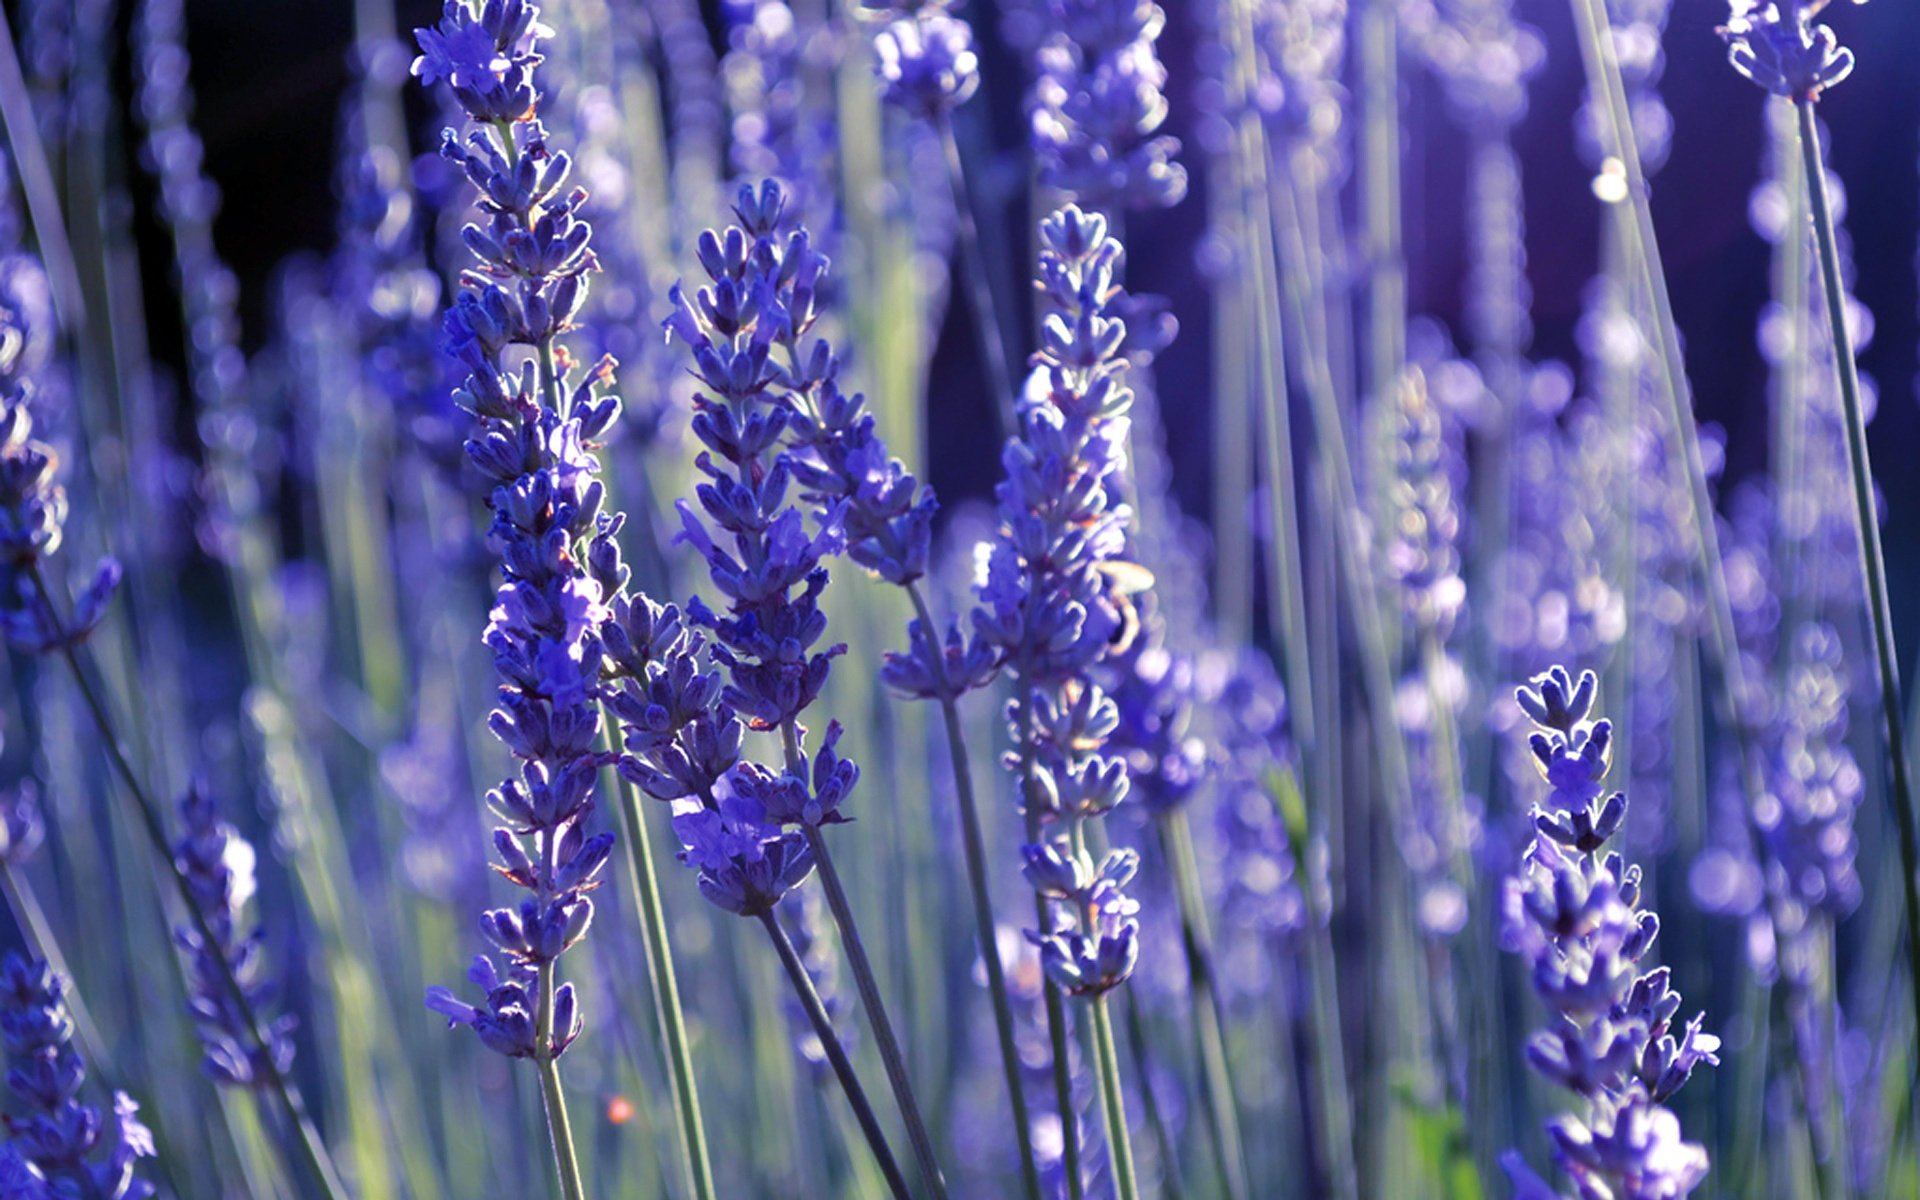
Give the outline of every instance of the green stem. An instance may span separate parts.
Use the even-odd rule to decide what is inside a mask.
[[[758,916],[772,940],[791,982],[851,1106],[857,1121],[896,1200],[911,1200],[911,1194],[868,1099],[807,971],[791,941],[769,910]]]
[[[1213,976],[1211,936],[1192,837],[1185,809],[1176,809],[1155,823],[1171,871],[1181,924],[1183,947],[1188,967],[1190,1012],[1205,1095],[1212,1148],[1226,1197],[1237,1200],[1249,1194],[1235,1092],[1223,1035],[1224,1021]]]
[[[818,825],[801,826],[809,844],[861,998],[896,1102],[899,1106],[924,1183],[936,1198],[945,1197],[945,1184],[930,1137],[908,1077],[903,1054],[880,995],[876,979],[828,845]]]
[[[196,933],[208,947],[220,944],[171,848],[160,811],[127,758],[106,703],[92,681],[75,638],[70,637],[42,573],[36,563],[26,570],[47,612],[63,658],[97,730],[111,766],[133,801],[156,856],[163,862]],[[306,1109],[302,1095],[266,1050],[271,1044],[254,1009],[225,954],[210,955],[218,963],[222,983],[260,1053],[258,1059],[269,1088],[294,1132],[303,1159],[331,1200],[346,1200],[348,1193]]]
[[[1012,1009],[998,947],[997,924],[993,915],[982,828],[956,699],[952,696],[937,638],[937,628],[917,580],[905,586],[931,650],[929,657],[937,687],[955,788],[965,864],[974,915],[979,952],[986,971],[1003,1071],[1006,1079],[1024,1192],[1032,1200],[1041,1200],[1039,1176],[1031,1138],[1030,1118],[1025,1098]]]
[[[618,792],[617,810],[628,852],[628,885],[640,915],[641,933],[655,1009],[675,1107],[676,1127],[685,1163],[684,1183],[695,1200],[714,1200],[715,1190],[675,967],[650,839],[643,812],[644,799],[634,786],[616,773]],[[609,737],[616,724],[603,705],[603,720]]]
[[[558,1057],[552,1052],[555,987],[555,964],[549,960],[538,967],[539,987],[535,1026],[535,1052],[557,1175],[563,1200],[585,1200],[564,1092],[558,1070]]]
[[[1909,778],[1899,694],[1899,676],[1879,526],[1874,499],[1871,468],[1853,346],[1846,319],[1844,288],[1812,94],[1795,99],[1801,146],[1847,432],[1847,450],[1867,602],[1870,606],[1890,767],[1890,788],[1901,856],[1902,894],[1906,915],[1909,980],[1916,1022],[1920,1022],[1920,869],[1920,841]],[[1914,1055],[1912,1066],[1920,1073],[1920,1055]]]
[[[1117,1200],[1137,1200],[1139,1194],[1133,1154],[1127,1124],[1124,1099],[1107,995],[1101,994],[1091,998],[1088,1005],[1091,1015],[1092,1033],[1101,1087],[1102,1107],[1106,1122],[1110,1165],[1113,1176]]]
[[[1139,1093],[1145,1118],[1156,1145],[1162,1166],[1160,1183],[1166,1200],[1184,1200],[1177,1145],[1162,1112],[1150,1081],[1154,1075],[1146,1030],[1137,1004],[1128,1003],[1124,1010],[1125,1030],[1137,1075],[1144,1081]]]
[[[995,309],[987,265],[965,167],[950,117],[943,115],[937,120],[953,194],[967,295],[983,366],[996,400],[994,408],[1002,439],[1017,436],[1019,427],[1015,407],[1015,386],[1003,331]]]

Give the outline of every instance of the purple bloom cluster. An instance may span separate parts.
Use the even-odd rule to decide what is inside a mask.
[[[512,1057],[550,1058],[564,1051],[581,1029],[571,983],[557,989],[551,1042],[537,1046],[531,990],[538,976],[585,933],[594,911],[589,895],[612,850],[612,834],[589,832],[597,776],[606,759],[597,749],[603,625],[613,615],[607,596],[626,581],[613,540],[622,521],[600,510],[604,492],[591,446],[614,424],[621,402],[605,392],[613,367],[606,359],[573,385],[572,362],[558,339],[571,328],[593,266],[589,226],[577,217],[586,193],[564,190],[571,162],[550,146],[537,116],[538,7],[520,0],[489,0],[477,16],[462,0],[449,0],[438,27],[417,31],[423,52],[412,68],[426,83],[444,79],[478,127],[463,143],[448,129],[441,152],[477,187],[482,221],[464,227],[463,239],[476,260],[445,320],[447,347],[469,374],[455,397],[476,419],[465,448],[472,465],[491,485],[489,542],[499,556],[502,577],[485,635],[500,682],[500,703],[489,726],[520,763],[520,778],[504,781],[487,799],[503,823],[493,837],[504,877],[529,893],[518,906],[486,912],[482,930],[509,964],[504,974],[481,958],[469,976],[489,994],[485,1010],[460,1002],[444,988],[431,989],[427,1003],[455,1024],[472,1025],[490,1048]],[[508,357],[513,346],[532,350],[515,365]]]
[[[1816,98],[1822,90],[1844,80],[1854,68],[1854,54],[1838,44],[1832,29],[1813,20],[1831,0],[1732,0],[1730,20],[1719,32],[1728,43],[1729,61],[1743,76],[1772,93],[1793,99]]]
[[[968,100],[979,87],[980,71],[970,24],[952,14],[953,0],[895,0],[866,9],[880,26],[873,38],[877,71],[885,100],[910,112],[929,117],[944,113]]]
[[[1659,931],[1658,917],[1639,908],[1641,871],[1602,847],[1619,830],[1627,808],[1624,793],[1604,794],[1602,782],[1610,762],[1612,730],[1608,721],[1589,722],[1598,683],[1589,671],[1576,683],[1557,666],[1516,693],[1521,710],[1538,726],[1528,745],[1551,790],[1547,803],[1533,809],[1534,838],[1518,876],[1508,878],[1503,895],[1503,944],[1530,961],[1533,988],[1552,1016],[1552,1024],[1527,1043],[1528,1060],[1539,1074],[1582,1099],[1585,1116],[1564,1115],[1548,1124],[1559,1163],[1583,1197],[1680,1200],[1703,1180],[1709,1166],[1704,1148],[1681,1141],[1677,1119],[1663,1106],[1701,1062],[1717,1063],[1718,1038],[1704,1032],[1698,1015],[1676,1035],[1673,1023],[1682,1003],[1664,966],[1639,972]],[[1555,1195],[1514,1154],[1505,1161],[1522,1195]]]
[[[291,1014],[265,1019],[276,989],[261,979],[262,930],[243,931],[244,913],[256,890],[254,847],[220,815],[216,803],[200,785],[191,786],[179,802],[183,833],[174,845],[174,859],[214,940],[210,943],[191,926],[180,926],[174,934],[190,965],[190,1006],[205,1046],[204,1069],[220,1084],[239,1087],[261,1087],[285,1076],[296,1051],[290,1034],[297,1023]],[[246,1009],[239,1007],[227,982],[229,973],[245,997]],[[252,1015],[261,1015],[266,1046],[254,1038]]]
[[[1788,663],[1774,748],[1773,794],[1761,798],[1754,816],[1776,872],[1775,891],[1802,908],[1843,916],[1859,904],[1863,890],[1855,869],[1856,844],[1852,820],[1864,793],[1864,776],[1847,743],[1849,681],[1839,635],[1830,627],[1812,621],[1800,627],[1788,649]]]
[[[1414,373],[1401,385],[1392,415],[1393,474],[1389,485],[1386,566],[1399,590],[1407,616],[1420,629],[1432,629],[1443,641],[1452,628],[1466,597],[1459,563],[1460,514],[1454,498],[1452,473],[1460,454],[1447,442],[1447,425],[1439,408],[1429,396],[1423,377]]]
[[[1083,206],[1104,211],[1168,207],[1180,202],[1188,187],[1185,169],[1173,159],[1181,147],[1177,138],[1159,132],[1167,117],[1166,70],[1154,50],[1165,23],[1165,12],[1149,0],[1050,0],[1053,33],[1036,50],[1036,81],[1029,105],[1032,139],[1042,184]]]
[[[1122,891],[1139,865],[1136,853],[1120,848],[1097,864],[1086,848],[1082,822],[1106,814],[1126,796],[1129,784],[1126,762],[1102,751],[1121,720],[1115,701],[1095,680],[1095,671],[1112,653],[1125,652],[1138,627],[1130,593],[1142,589],[1144,572],[1124,558],[1129,511],[1110,490],[1125,462],[1126,414],[1133,398],[1126,384],[1125,325],[1109,308],[1122,247],[1107,235],[1106,218],[1069,205],[1042,222],[1039,283],[1050,311],[1020,407],[1021,435],[1002,452],[1006,478],[996,487],[1000,524],[974,615],[977,631],[999,654],[1018,685],[1009,713],[1015,747],[1008,759],[1022,776],[1021,800],[1033,841],[1023,849],[1028,880],[1065,924],[1036,933],[1050,977],[1069,993],[1098,994],[1124,983],[1138,958],[1137,904]]]
[[[74,1029],[64,1001],[68,983],[43,962],[9,953],[0,965],[0,1041],[8,1058],[7,1085],[19,1109],[4,1118],[10,1139],[0,1154],[0,1195],[12,1200],[51,1200],[68,1197],[107,1200],[153,1196],[154,1188],[135,1174],[138,1159],[156,1154],[153,1135],[137,1117],[138,1105],[123,1092],[115,1092],[111,1116],[77,1099],[85,1080],[85,1063],[71,1045]]]
[[[59,479],[60,457],[53,447],[35,437],[32,381],[26,376],[24,356],[31,340],[20,311],[0,306],[0,625],[8,642],[28,653],[45,653],[80,641],[100,623],[121,576],[120,564],[111,557],[103,558],[65,621],[54,613],[35,581],[43,563],[60,548],[68,500]]]
[[[789,229],[785,193],[773,182],[740,190],[734,227],[701,235],[697,251],[710,281],[691,297],[677,287],[667,329],[690,347],[701,390],[695,397],[694,433],[706,448],[695,461],[707,480],[695,489],[700,512],[682,500],[683,540],[698,549],[728,606],[725,616],[694,599],[686,617],[712,634],[709,656],[729,672],[716,713],[731,726],[736,712],[755,730],[779,730],[789,746],[783,771],[741,762],[699,811],[676,818],[690,860],[700,866],[708,897],[738,913],[762,912],[805,878],[813,863],[802,834],[783,831],[789,824],[816,827],[844,820],[837,810],[858,777],[857,767],[837,756],[838,727],[830,724],[810,771],[800,754],[805,732],[797,720],[817,697],[843,645],[819,646],[828,624],[818,601],[828,581],[827,560],[847,547],[849,522],[857,526],[855,557],[877,571],[904,578],[925,567],[895,535],[909,516],[915,486],[860,422],[860,398],[840,395],[832,346],[809,334],[819,314],[819,288],[828,265],[803,229]],[[850,446],[878,450],[879,467],[845,457]],[[818,506],[813,531],[788,489]],[[880,478],[871,488],[860,478],[874,469]],[[740,886],[720,886],[736,875]]]

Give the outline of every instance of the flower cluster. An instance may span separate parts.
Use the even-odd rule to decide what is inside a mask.
[[[1385,563],[1398,586],[1410,621],[1444,639],[1452,628],[1466,596],[1459,570],[1460,515],[1454,499],[1445,424],[1440,410],[1429,396],[1423,375],[1410,371],[1398,390],[1398,401],[1392,413],[1393,475],[1389,485],[1388,544]]]
[[[1158,132],[1167,117],[1166,71],[1153,46],[1165,25],[1165,12],[1149,0],[1051,0],[1054,33],[1036,51],[1036,82],[1030,103],[1032,140],[1042,183],[1087,208],[1109,211],[1173,206],[1186,194],[1186,170],[1173,160],[1180,147],[1178,139]]]
[[[604,493],[592,447],[619,416],[620,400],[606,391],[614,364],[604,359],[576,384],[561,337],[572,327],[594,265],[582,189],[566,190],[570,157],[551,148],[537,115],[533,73],[542,36],[537,6],[518,0],[488,0],[477,17],[462,0],[448,0],[439,26],[416,31],[423,52],[412,68],[425,83],[445,79],[477,127],[463,143],[448,129],[441,153],[475,184],[482,221],[465,226],[463,239],[476,260],[444,321],[448,350],[469,373],[455,397],[476,419],[466,445],[469,461],[491,487],[489,543],[500,558],[501,582],[485,633],[501,688],[489,727],[520,763],[520,778],[505,780],[487,799],[504,824],[493,834],[503,876],[529,893],[518,906],[486,912],[482,930],[510,963],[504,975],[482,959],[469,976],[489,993],[485,1011],[458,1001],[442,987],[431,990],[427,1003],[455,1023],[473,1026],[491,1048],[513,1057],[549,1058],[563,1052],[580,1030],[571,984],[559,985],[549,1044],[539,1046],[529,996],[535,980],[587,931],[594,908],[588,896],[611,852],[612,835],[588,833],[598,772],[607,759],[596,748],[608,585],[625,582],[613,541],[621,521],[601,510]],[[508,359],[514,346],[532,351],[515,364]]]
[[[1732,0],[1730,20],[1719,31],[1728,44],[1729,61],[1743,76],[1774,94],[1798,100],[1817,98],[1821,91],[1844,80],[1854,68],[1854,55],[1849,49],[1839,46],[1832,29],[1813,20],[1831,0]]]
[[[11,789],[0,793],[0,865],[10,868],[18,866],[32,858],[44,841],[45,829],[40,810],[38,790],[31,780],[22,780]]]
[[[211,942],[190,925],[178,928],[174,936],[189,960],[190,1005],[205,1047],[203,1065],[209,1076],[225,1086],[262,1087],[286,1075],[296,1050],[290,1034],[297,1021],[289,1014],[260,1019],[266,1045],[257,1038],[253,1018],[268,1011],[276,989],[261,979],[262,930],[243,928],[246,909],[256,891],[254,847],[222,816],[208,792],[195,784],[178,802],[183,832],[174,845],[174,859],[211,936]],[[244,998],[245,1008],[234,997],[235,984]]]
[[[1006,477],[996,488],[1000,521],[973,617],[977,631],[1017,679],[1016,697],[1009,710],[1030,844],[1024,848],[1027,878],[1062,925],[1037,932],[1047,972],[1062,988],[1080,995],[1114,989],[1130,975],[1138,955],[1137,904],[1122,891],[1138,866],[1132,850],[1115,850],[1097,865],[1085,846],[1083,821],[1106,814],[1127,795],[1127,764],[1102,750],[1121,720],[1115,701],[1095,680],[1094,671],[1110,654],[1126,652],[1138,624],[1131,596],[1145,586],[1145,571],[1123,559],[1129,510],[1110,491],[1125,464],[1126,414],[1133,398],[1126,382],[1125,325],[1109,308],[1122,247],[1108,236],[1106,218],[1069,205],[1042,222],[1039,284],[1049,309],[1039,350],[1020,405],[1021,436],[1008,442],[1002,458]]]
[[[1755,820],[1778,875],[1773,889],[1803,909],[1825,911],[1837,917],[1852,911],[1860,901],[1863,889],[1855,868],[1856,843],[1852,822],[1864,790],[1864,776],[1847,743],[1849,685],[1839,634],[1829,626],[1811,621],[1800,628],[1792,641],[1774,751],[1773,792],[1755,808]]]
[[[885,100],[910,112],[929,117],[940,115],[967,101],[979,87],[980,70],[969,23],[951,14],[952,0],[895,0],[865,10],[880,26],[874,37],[876,68]]]
[[[1658,917],[1639,908],[1641,871],[1602,847],[1619,829],[1627,811],[1624,793],[1604,794],[1602,783],[1610,762],[1612,731],[1608,721],[1590,722],[1597,682],[1590,671],[1576,683],[1557,666],[1517,692],[1518,705],[1539,728],[1530,738],[1530,750],[1552,790],[1547,803],[1532,810],[1535,835],[1520,875],[1508,879],[1503,894],[1503,944],[1530,961],[1533,989],[1552,1015],[1552,1025],[1528,1042],[1527,1059],[1539,1074],[1583,1100],[1586,1116],[1562,1116],[1548,1124],[1558,1163],[1577,1186],[1577,1195],[1679,1200],[1704,1180],[1708,1167],[1705,1149],[1681,1141],[1677,1119],[1663,1106],[1701,1062],[1717,1063],[1718,1038],[1704,1032],[1698,1015],[1676,1034],[1673,1023],[1683,1003],[1664,967],[1639,972],[1659,931]],[[1523,1195],[1553,1195],[1514,1155],[1505,1161]]]
[[[29,653],[44,653],[79,642],[99,624],[121,577],[120,564],[110,556],[102,559],[71,613],[64,620],[49,607],[49,598],[36,583],[43,562],[60,549],[68,501],[59,479],[60,457],[53,447],[35,437],[35,420],[30,408],[34,390],[24,366],[31,335],[19,311],[0,306],[0,402],[0,627],[11,644]]]
[[[152,1196],[155,1189],[136,1175],[136,1160],[156,1154],[152,1133],[138,1120],[136,1103],[123,1092],[115,1092],[111,1118],[76,1098],[85,1080],[85,1063],[72,1047],[73,1025],[64,1001],[68,983],[42,961],[28,961],[10,952],[0,966],[0,1041],[8,1058],[7,1085],[20,1110],[4,1119],[11,1138],[0,1155],[0,1195],[21,1200],[50,1200],[67,1196],[117,1200]],[[109,1120],[115,1135],[110,1146],[105,1142]]]
[[[830,725],[810,772],[800,754],[805,730],[797,720],[818,696],[843,645],[820,646],[828,622],[818,603],[829,579],[826,561],[846,548],[849,513],[857,510],[859,560],[881,571],[908,572],[894,535],[914,494],[913,480],[882,456],[880,483],[838,494],[854,467],[838,451],[847,437],[878,443],[857,426],[861,399],[840,396],[831,344],[810,336],[827,262],[802,229],[790,229],[784,192],[773,182],[740,189],[733,225],[722,234],[707,230],[697,246],[709,282],[691,297],[677,286],[667,331],[690,346],[698,381],[692,430],[706,448],[695,462],[707,479],[695,489],[699,510],[682,500],[683,539],[701,553],[713,584],[729,601],[724,616],[694,599],[686,617],[713,635],[709,655],[729,673],[719,704],[729,723],[737,712],[754,730],[780,730],[788,748],[783,771],[748,762],[733,768],[702,810],[676,818],[689,861],[701,867],[703,892],[734,912],[761,912],[804,879],[813,864],[802,836],[784,828],[835,824],[858,770],[837,756],[838,727]],[[800,495],[818,506],[813,530],[787,494],[797,484]],[[811,459],[785,448],[789,439],[812,451]]]

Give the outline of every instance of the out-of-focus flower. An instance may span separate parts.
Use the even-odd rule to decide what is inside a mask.
[[[6,1118],[11,1138],[0,1158],[0,1194],[23,1198],[113,1200],[153,1196],[153,1186],[136,1175],[137,1159],[155,1155],[153,1135],[137,1117],[138,1105],[123,1092],[115,1092],[113,1113],[106,1115],[76,1098],[85,1081],[85,1064],[71,1045],[73,1025],[64,1003],[68,982],[44,963],[9,953],[0,965],[0,1039],[8,1059],[7,1086],[19,1105],[19,1115]]]

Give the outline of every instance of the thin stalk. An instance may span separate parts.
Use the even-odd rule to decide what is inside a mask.
[[[1018,422],[1014,406],[1016,393],[1002,326],[998,319],[966,170],[950,117],[943,115],[937,119],[953,193],[966,291],[984,370],[997,402],[994,407],[1002,439],[1018,436]]]
[[[1039,1176],[1031,1138],[1030,1120],[1023,1085],[1012,1010],[999,950],[985,858],[984,838],[957,703],[951,692],[943,658],[937,652],[929,656],[941,695],[939,700],[953,775],[965,862],[980,955],[985,966],[1003,1070],[1007,1083],[1024,1191],[1030,1200],[1041,1200]],[[936,635],[936,626],[917,580],[904,587],[931,644]]]
[[[644,800],[635,787],[616,773],[618,796],[616,806],[627,850],[627,881],[639,914],[650,985],[675,1107],[675,1123],[685,1163],[684,1183],[695,1200],[714,1200],[715,1191],[679,989],[654,859],[643,811]],[[603,719],[609,739],[615,723],[603,706]]]
[[[36,563],[27,567],[29,576],[48,615],[63,658],[107,752],[109,763],[134,803],[155,853],[165,865],[197,934],[209,948],[219,943],[171,849],[159,807],[148,793],[124,752],[113,718],[86,668],[78,643],[69,636],[41,570]],[[282,1072],[269,1052],[258,1056],[269,1088],[295,1134],[302,1158],[331,1200],[346,1200],[348,1193],[307,1111],[299,1090]],[[220,966],[221,980],[257,1047],[263,1050],[271,1044],[226,955],[212,954]]]
[[[1091,1030],[1101,1087],[1102,1107],[1106,1122],[1110,1168],[1113,1175],[1117,1200],[1137,1200],[1139,1194],[1133,1155],[1127,1124],[1124,1098],[1107,994],[1093,996],[1087,1005],[1091,1015]]]
[[[1137,1004],[1129,1003],[1123,1012],[1129,1049],[1136,1066],[1136,1071],[1143,1082],[1140,1093],[1144,1115],[1155,1142],[1161,1162],[1161,1186],[1166,1200],[1184,1200],[1178,1157],[1178,1148],[1159,1105],[1151,1081],[1153,1075],[1147,1033]]]
[[[56,313],[63,327],[76,336],[87,327],[87,315],[79,271],[61,211],[57,186],[38,130],[9,21],[0,12],[0,119],[4,125],[48,278]]]
[[[1891,763],[1890,796],[1895,814],[1902,865],[1902,894],[1906,915],[1909,980],[1916,1021],[1920,1023],[1920,889],[1915,876],[1920,870],[1920,831],[1917,826],[1905,749],[1905,731],[1901,716],[1899,676],[1881,540],[1852,339],[1846,320],[1844,288],[1812,94],[1795,99],[1802,154],[1847,430],[1847,447],[1867,603],[1871,611],[1888,755]],[[1920,1073],[1920,1055],[1914,1055],[1913,1066]]]
[[[945,1184],[929,1134],[908,1078],[903,1054],[880,995],[877,982],[829,848],[819,826],[803,825],[843,945],[896,1102],[899,1106],[924,1183],[935,1197],[945,1197]]]
[[[555,987],[555,963],[548,961],[538,967],[539,987],[535,1025],[535,1059],[538,1069],[557,1175],[563,1200],[585,1200],[564,1092],[559,1074],[557,1057],[552,1051]]]
[[[1213,977],[1211,936],[1187,814],[1184,808],[1174,810],[1155,823],[1173,879],[1188,970],[1190,1007],[1196,1051],[1205,1092],[1212,1148],[1226,1197],[1236,1200],[1249,1195],[1246,1164],[1239,1125],[1237,1101],[1223,1035],[1224,1022]]]
[[[770,911],[758,915],[786,969],[788,976],[854,1112],[855,1117],[896,1200],[911,1200],[911,1194],[863,1088],[856,1075],[814,985],[788,935]]]
[[[1713,507],[1700,448],[1683,356],[1650,207],[1649,189],[1603,0],[1570,0],[1588,84],[1606,111],[1601,126],[1608,150],[1626,173],[1628,210],[1619,223],[1629,251],[1639,266],[1639,281],[1652,312],[1657,354],[1662,368],[1656,378],[1668,405],[1677,443],[1674,451],[1686,473],[1709,616],[1708,645],[1720,670],[1722,716],[1735,740],[1742,787],[1749,796],[1759,797],[1768,791],[1759,747],[1745,710],[1749,689],[1736,635]],[[1872,520],[1871,484],[1865,468],[1865,444],[1856,391],[1852,395],[1849,455],[1855,457],[1852,438],[1860,439],[1854,474],[1857,492],[1864,487],[1862,553],[1867,564],[1869,599],[1879,605],[1878,618],[1886,618],[1884,586],[1871,581],[1879,561],[1877,523]],[[1914,874],[1920,841],[1915,835],[1910,804],[1894,804],[1902,828],[1905,897],[1910,930],[1920,907]],[[1836,311],[1836,358],[1842,358],[1843,394],[1854,369],[1839,299],[1829,290],[1830,313]],[[1886,631],[1881,650],[1883,697],[1898,697],[1898,675],[1891,659],[1891,628],[1877,621],[1876,632]],[[1817,139],[1802,139],[1814,162],[1823,193],[1816,204],[1816,224],[1830,246],[1833,227],[1825,215],[1824,177],[1819,174]],[[1904,755],[1896,701],[1887,703],[1895,768],[1904,783]],[[1920,944],[1909,939],[1910,973],[1916,1015],[1920,1017]],[[1748,812],[1748,836],[1760,838]],[[1811,129],[1811,107],[1801,114]],[[1838,287],[1837,256],[1834,261],[1834,286]],[[1797,1031],[1789,1027],[1789,1038],[1797,1043]]]

